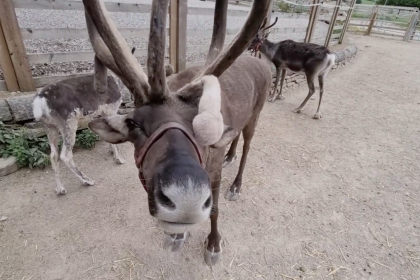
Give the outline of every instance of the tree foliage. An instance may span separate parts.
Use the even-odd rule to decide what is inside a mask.
[[[420,0],[378,0],[376,3],[380,5],[384,5],[386,1],[386,5],[388,6],[397,6],[412,7],[416,7],[420,8]]]

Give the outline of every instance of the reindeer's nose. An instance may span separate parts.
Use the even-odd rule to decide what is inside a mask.
[[[202,222],[208,218],[210,214],[212,202],[212,197],[209,185],[191,185],[191,180],[188,180],[188,182],[173,184],[161,188],[155,191],[155,199],[157,206],[157,217],[162,220],[175,223],[198,223]]]

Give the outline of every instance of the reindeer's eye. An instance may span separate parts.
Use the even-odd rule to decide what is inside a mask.
[[[132,119],[126,119],[126,123],[129,129],[131,130],[136,128],[140,128],[140,125],[137,123]]]

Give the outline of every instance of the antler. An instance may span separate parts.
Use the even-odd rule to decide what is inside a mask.
[[[262,29],[260,30],[262,31],[266,30],[270,28],[276,24],[278,20],[278,17],[276,17],[274,23],[269,26]],[[267,21],[267,18],[266,19]]]
[[[150,28],[148,48],[148,58],[147,62],[149,82],[151,89],[150,101],[158,102],[163,100],[169,96],[169,90],[166,83],[165,64],[164,66],[165,58],[166,26],[166,20],[168,12],[168,8],[169,0],[154,0],[152,4],[150,23]]]
[[[98,0],[83,0],[87,24],[91,43],[99,60],[118,76],[129,90],[131,91],[134,97],[136,107],[139,107],[147,98],[149,93],[150,87],[147,80],[147,77],[141,66],[130,52],[130,50],[125,41],[118,31],[115,25],[110,18],[108,13],[102,1]]]
[[[200,76],[209,75],[211,74],[217,77],[219,77],[245,50],[257,33],[270,7],[269,2],[271,0],[254,0],[251,10],[248,15],[248,17],[244,25],[234,39],[226,49],[209,65],[204,69]]]
[[[226,31],[227,17],[228,0],[216,0],[215,7],[213,28],[212,39],[209,51],[206,62],[206,65],[210,64],[219,54],[222,50],[224,45]]]

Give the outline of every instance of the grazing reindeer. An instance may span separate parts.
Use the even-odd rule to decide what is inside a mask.
[[[317,119],[321,118],[321,114],[320,109],[323,93],[324,80],[332,67],[335,63],[335,55],[330,52],[327,47],[311,43],[302,43],[291,40],[285,40],[278,43],[273,43],[267,39],[268,35],[262,32],[271,26],[264,28],[264,24],[249,46],[247,50],[260,51],[263,56],[274,64],[276,68],[276,78],[273,91],[270,95],[269,101],[274,103],[276,99],[283,99],[282,90],[287,70],[297,73],[304,72],[306,76],[309,89],[309,93],[301,105],[294,112],[301,113],[303,108],[314,93],[315,91],[314,79],[318,77],[320,92],[318,108],[313,118]],[[280,70],[282,74],[279,93],[276,96],[276,92],[280,75]]]
[[[101,116],[109,116],[116,115],[119,107],[122,101],[122,96],[121,92],[123,85],[119,79],[106,75],[107,69],[95,56],[95,74],[77,78],[70,78],[46,86],[34,97],[33,106],[33,112],[35,119],[41,121],[47,131],[51,152],[50,156],[52,165],[55,175],[57,194],[66,194],[67,192],[60,180],[59,173],[59,159],[58,142],[60,133],[63,139],[63,145],[60,157],[71,170],[81,179],[83,184],[89,186],[93,185],[94,181],[81,172],[74,163],[72,150],[75,142],[77,128],[81,121],[91,120],[96,117]],[[110,151],[113,155],[116,162],[123,165],[126,161],[120,155],[116,145],[110,143]],[[106,84],[104,79],[103,84],[97,83],[94,76],[105,72]],[[165,65],[166,75],[172,74],[173,70],[172,65]],[[136,48],[132,48],[133,54]]]
[[[147,64],[148,76],[143,72],[142,68],[130,54],[128,48],[105,8],[104,3],[98,0],[83,0],[87,25],[91,43],[99,60],[120,78],[133,95],[136,107],[135,111],[127,114],[99,118],[89,123],[89,127],[104,140],[114,144],[130,141],[134,146],[134,155],[140,181],[148,194],[149,213],[156,218],[167,235],[165,247],[174,250],[182,248],[189,229],[211,218],[211,231],[208,236],[204,259],[207,265],[214,265],[221,255],[221,237],[217,229],[218,205],[222,168],[226,146],[242,132],[244,137],[243,154],[238,174],[230,190],[232,196],[237,195],[241,186],[242,176],[251,142],[259,115],[265,103],[271,81],[271,71],[266,63],[256,58],[244,55],[239,57],[245,50],[257,32],[269,8],[269,0],[254,1],[248,17],[243,27],[229,46],[223,50],[227,13],[228,0],[216,0],[213,36],[206,65],[202,67],[192,67],[172,76],[166,81],[164,66],[166,31],[166,22],[169,0],[152,0]]]

